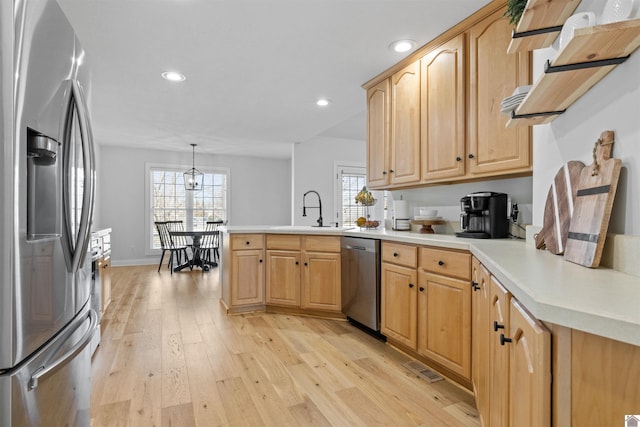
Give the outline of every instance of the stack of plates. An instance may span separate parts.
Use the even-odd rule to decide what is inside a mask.
[[[527,85],[516,88],[512,95],[504,99],[501,104],[501,112],[509,114],[509,113],[517,108],[527,95],[532,86],[531,85]]]

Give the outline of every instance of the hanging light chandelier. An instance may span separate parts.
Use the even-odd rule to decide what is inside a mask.
[[[198,144],[190,144],[193,148],[193,157],[192,168],[184,173],[184,184],[186,190],[201,190],[203,185],[203,173],[195,168],[195,148]]]

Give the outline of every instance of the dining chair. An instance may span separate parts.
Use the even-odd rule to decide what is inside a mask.
[[[202,260],[210,265],[213,263],[217,263],[219,259],[219,232],[218,228],[223,224],[223,220],[217,221],[207,221],[205,230],[216,232],[213,234],[209,234],[202,236],[200,243],[200,257]],[[212,252],[213,254],[213,260],[212,257]]]
[[[182,220],[169,220],[166,221],[169,231],[184,231],[184,224]],[[191,246],[186,236],[172,236],[173,243],[177,246],[191,247]]]
[[[174,241],[169,233],[170,229],[167,221],[157,221],[154,222],[159,234],[162,252],[159,264],[158,271],[159,272],[164,258],[165,252],[169,251],[170,253],[168,264],[171,274],[173,273],[173,266],[174,256],[177,260],[178,264],[181,264],[182,259],[182,254],[184,254],[185,262],[189,260],[187,250],[187,246],[180,245],[176,245]]]

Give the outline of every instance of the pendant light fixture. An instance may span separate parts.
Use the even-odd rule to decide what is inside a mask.
[[[193,157],[192,168],[184,173],[184,184],[186,190],[201,190],[203,185],[203,173],[195,168],[195,148],[198,144],[190,144],[193,148]]]

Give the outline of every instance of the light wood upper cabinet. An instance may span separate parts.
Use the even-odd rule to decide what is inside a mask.
[[[390,132],[390,82],[388,78],[367,90],[367,183],[370,188],[378,188],[385,187],[388,183],[388,179]]]
[[[505,129],[509,116],[500,113],[501,103],[504,98],[511,95],[516,87],[530,83],[530,53],[506,54],[511,38],[512,27],[503,15],[504,11],[500,10],[472,27],[469,32],[469,44],[470,48],[468,144],[469,172],[474,175],[496,175],[531,171],[531,131],[528,127]]]
[[[550,333],[536,320],[529,315],[516,300],[512,298],[510,303],[509,320],[510,325],[509,330],[510,348],[509,365],[509,426],[549,426],[551,421],[551,344]]]
[[[420,178],[420,62],[416,61],[391,76],[391,132],[389,174],[389,181],[391,185],[418,183]]]
[[[462,34],[432,51],[421,60],[422,89],[421,94],[421,151],[422,181],[430,181],[463,176],[465,172],[466,155],[466,109],[465,86],[466,79],[465,70],[465,38]]]

